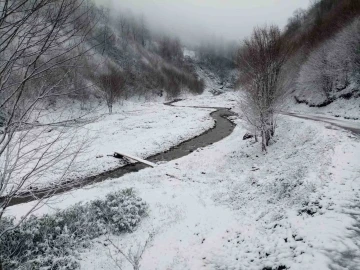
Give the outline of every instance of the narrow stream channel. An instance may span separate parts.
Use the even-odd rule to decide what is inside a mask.
[[[192,138],[177,145],[167,151],[156,154],[147,158],[147,160],[156,163],[162,161],[171,161],[185,156],[199,148],[202,148],[217,142],[230,135],[233,131],[236,125],[227,118],[235,114],[227,108],[201,107],[191,107],[194,108],[206,108],[217,109],[209,115],[215,120],[215,126],[196,137]],[[141,163],[133,163],[110,170],[97,175],[88,177],[74,183],[66,183],[61,185],[50,191],[47,189],[30,192],[25,192],[14,198],[9,202],[9,206],[25,203],[39,199],[52,196],[87,186],[96,183],[102,182],[108,179],[119,178],[126,174],[137,172],[148,167]],[[173,106],[173,103],[180,100],[175,100],[164,105]],[[0,202],[4,202],[5,198],[0,198]]]

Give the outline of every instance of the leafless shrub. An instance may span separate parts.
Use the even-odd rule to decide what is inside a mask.
[[[98,79],[99,85],[103,93],[104,98],[105,98],[109,111],[110,114],[112,114],[113,108],[113,104],[120,99],[121,95],[124,91],[123,89],[125,84],[125,80],[124,76],[120,70],[114,65],[112,64],[108,64],[108,68],[109,72],[106,74],[100,75]]]
[[[138,243],[135,249],[131,248],[126,252],[112,241],[109,237],[107,240],[115,250],[118,254],[122,255],[122,256],[127,262],[131,264],[133,270],[140,270],[142,257],[144,253],[153,239],[153,234],[150,234],[144,244],[142,244]],[[122,264],[121,260],[117,259],[114,254],[110,251],[109,250],[109,255],[111,259],[112,259],[119,270],[122,270]]]

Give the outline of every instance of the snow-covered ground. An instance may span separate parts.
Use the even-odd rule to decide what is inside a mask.
[[[305,104],[296,104],[294,99],[289,100],[287,106],[285,106],[284,110],[291,112],[307,114],[315,114],[322,115],[331,116],[339,118],[343,118],[352,120],[355,119],[360,119],[360,98],[343,99],[341,98],[328,105],[324,107],[316,108],[318,107],[310,107]]]
[[[62,145],[71,141],[71,146],[68,150],[69,155],[55,164],[58,170],[45,171],[26,184],[23,188],[27,188],[55,182],[58,176],[57,172],[66,167],[72,157],[71,149],[77,150],[78,144],[85,143],[87,147],[79,153],[64,180],[81,178],[97,174],[122,165],[122,161],[109,156],[117,151],[143,158],[164,151],[181,142],[200,134],[215,124],[209,113],[214,110],[208,109],[196,109],[190,108],[186,109],[166,106],[159,102],[149,102],[145,103],[133,102],[126,102],[121,106],[114,107],[114,114],[109,115],[106,107],[100,107],[96,111],[84,112],[65,110],[50,112],[40,119],[41,123],[57,122],[70,119],[72,115],[85,115],[77,123],[67,127],[60,126],[40,128],[33,132],[31,145],[34,147],[52,140],[61,135],[62,139],[58,144]],[[20,169],[15,178],[21,179],[26,170]],[[23,152],[28,151],[28,146]]]
[[[37,210],[37,215],[68,207],[78,202],[83,202],[105,197],[110,192],[131,187],[150,205],[150,213],[134,233],[112,238],[113,242],[125,251],[132,246],[136,247],[144,243],[151,233],[154,237],[144,254],[141,264],[141,270],[168,269],[176,270],[221,269],[275,269],[281,265],[294,269],[358,269],[360,240],[351,234],[357,226],[355,215],[359,214],[360,176],[360,138],[340,129],[330,127],[326,124],[293,118],[289,116],[279,116],[276,140],[270,147],[267,155],[261,153],[260,145],[241,139],[246,131],[241,120],[236,120],[238,125],[230,136],[219,142],[182,158],[128,175],[54,197],[51,204]],[[82,269],[117,269],[111,257],[121,260],[122,256],[106,243],[105,237],[95,241],[92,249],[83,251],[81,258]],[[230,94],[223,102],[224,96],[207,98],[206,94],[193,100],[180,102],[176,105],[233,106],[235,98]],[[166,111],[171,110],[174,117],[181,115],[208,120],[204,111],[197,109],[164,107]],[[151,115],[152,106],[135,113],[144,128],[144,116],[149,113],[154,130],[162,127],[161,120]],[[10,207],[7,214],[21,217],[35,202]],[[110,144],[99,148],[105,152],[113,149]],[[112,133],[103,138],[112,141],[117,136]],[[117,116],[110,116],[110,121],[117,123]],[[123,269],[131,269],[130,265],[124,262]],[[353,268],[341,268],[344,262]],[[184,125],[174,128],[177,132],[186,126]],[[137,134],[132,133],[130,137],[145,131],[142,127]],[[150,133],[146,129],[145,142]],[[354,256],[346,261],[348,254]],[[143,138],[139,135],[134,142]],[[193,120],[198,124],[202,121]]]
[[[295,113],[283,112],[282,115],[285,115],[295,117],[302,119],[311,120],[325,123],[330,124],[332,128],[337,127],[339,127],[350,131],[356,134],[360,134],[360,121],[348,120],[340,119],[336,117],[326,116],[321,115],[317,114],[303,114]]]
[[[184,100],[178,102],[177,101],[176,106],[182,107],[181,106],[187,107],[189,106],[200,107],[218,107],[235,108],[238,106],[239,102],[239,92],[238,92],[231,90],[228,91],[223,94],[214,96],[213,94],[208,91],[210,89],[208,89],[203,93],[205,94],[193,97],[188,96],[184,96]]]

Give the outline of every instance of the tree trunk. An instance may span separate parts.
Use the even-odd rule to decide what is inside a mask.
[[[269,146],[269,142],[271,138],[271,132],[272,134],[271,129],[272,131],[271,125],[267,124],[265,127],[264,133],[265,135],[265,140],[266,146]]]
[[[272,119],[271,124],[271,136],[272,138],[275,134],[275,123]]]
[[[262,143],[262,150],[263,152],[267,152],[267,147],[266,149],[267,145],[266,140],[266,136],[265,132],[266,133],[265,131],[261,131]]]

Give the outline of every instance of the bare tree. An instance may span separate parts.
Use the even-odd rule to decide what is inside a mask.
[[[292,17],[288,19],[288,22],[286,26],[286,31],[292,33],[293,33],[299,30],[299,29],[305,21],[306,16],[306,12],[304,9],[298,8],[300,9],[295,10]]]
[[[23,190],[30,190],[44,174],[50,170],[56,170],[54,180],[60,180],[64,178],[76,156],[84,145],[81,141],[76,141],[76,134],[69,135],[65,127],[59,127],[54,130],[48,130],[53,123],[48,122],[42,125],[39,121],[45,114],[44,105],[51,100],[68,94],[74,91],[68,79],[68,74],[78,67],[76,60],[88,52],[91,48],[79,47],[86,41],[88,34],[92,29],[89,17],[90,10],[84,4],[86,0],[5,0],[0,3],[1,10],[0,19],[0,110],[2,118],[2,132],[0,136],[0,221],[9,205],[18,198]],[[40,199],[17,224],[16,227],[37,208],[45,203],[45,199]],[[53,190],[49,190],[44,198],[48,197],[52,194]],[[0,238],[9,230],[13,228],[0,232]]]
[[[283,38],[278,27],[273,26],[262,28],[256,28],[250,38],[245,40],[239,51],[237,61],[240,72],[240,76],[239,81],[245,92],[244,99],[242,103],[242,109],[247,122],[254,130],[260,133],[262,140],[262,150],[266,151],[269,141],[274,134],[275,130],[275,116],[286,92],[286,83],[282,71],[290,52],[289,46]]]
[[[131,264],[133,270],[140,270],[142,257],[152,240],[154,236],[153,234],[150,234],[144,244],[142,244],[138,243],[136,249],[134,250],[131,248],[126,252],[112,241],[109,237],[107,239],[110,243],[113,248],[115,249],[116,253],[120,254],[127,262]],[[111,259],[112,259],[119,270],[123,270],[122,266],[121,261],[115,258],[111,251],[109,251],[109,255]]]
[[[161,38],[159,42],[159,54],[166,60],[173,63],[177,64],[181,64],[183,60],[183,55],[182,46],[179,40],[178,39],[174,39],[164,36],[166,37]]]
[[[123,74],[122,73],[114,64],[108,63],[108,73],[99,76],[98,81],[99,86],[102,90],[102,94],[106,102],[109,112],[111,115],[113,111],[113,107],[114,103],[120,99],[125,83],[125,79]]]

